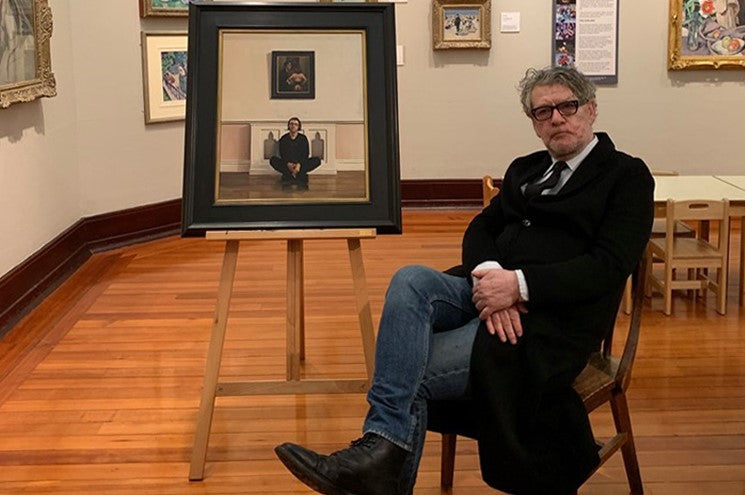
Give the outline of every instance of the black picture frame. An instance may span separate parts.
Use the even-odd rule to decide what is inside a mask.
[[[182,236],[200,236],[210,230],[353,228],[375,228],[378,233],[401,233],[401,219],[397,106],[396,54],[394,6],[389,3],[351,4],[328,3],[308,4],[248,4],[192,0],[189,12],[188,76],[182,210]],[[220,115],[221,109],[240,107],[224,100],[221,92],[221,71],[232,62],[221,58],[222,41],[226,33],[318,33],[325,34],[360,33],[362,41],[360,50],[363,67],[360,71],[363,123],[360,138],[364,144],[365,193],[363,197],[350,199],[333,197],[308,199],[299,192],[289,199],[277,193],[277,197],[266,200],[224,201],[219,192],[222,170],[219,163],[220,131],[225,124]],[[263,84],[270,85],[268,73],[270,54],[263,51],[267,66],[249,69],[252,77],[265,78]],[[271,100],[267,106],[300,105],[318,105],[322,95],[317,93],[316,100],[293,103]],[[290,111],[275,116],[285,125]],[[303,133],[308,121],[307,116],[304,120]]]
[[[311,51],[272,51],[271,56],[272,86],[271,99],[315,99],[315,53]]]

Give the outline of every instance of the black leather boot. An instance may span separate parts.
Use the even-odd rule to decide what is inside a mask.
[[[407,451],[378,435],[368,432],[363,437],[352,442],[348,448],[335,452],[328,456],[318,454],[296,444],[286,443],[275,448],[275,453],[288,469],[301,481],[318,492],[327,495],[396,495],[400,493],[400,474]]]

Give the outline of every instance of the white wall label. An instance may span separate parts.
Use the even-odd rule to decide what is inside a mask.
[[[520,32],[520,12],[502,12],[501,14],[500,31],[503,32]]]

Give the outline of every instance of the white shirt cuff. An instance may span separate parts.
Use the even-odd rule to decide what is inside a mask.
[[[529,301],[529,293],[527,283],[524,274],[521,269],[515,271],[517,277],[520,299],[520,301],[525,302]]]
[[[523,271],[519,269],[515,271],[517,277],[520,301],[527,302],[529,299],[529,293],[527,283]],[[500,269],[503,267],[497,261],[489,260],[481,263],[474,268],[474,270],[485,269]],[[476,278],[472,276],[473,285],[475,286],[477,282]]]

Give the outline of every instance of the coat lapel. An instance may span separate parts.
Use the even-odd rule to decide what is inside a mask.
[[[519,187],[525,184],[537,180],[548,168],[553,163],[547,151],[542,159],[537,160],[530,164],[526,164],[517,175],[514,183]]]
[[[569,194],[576,190],[583,188],[588,183],[604,171],[602,166],[608,163],[607,156],[610,151],[614,150],[614,145],[608,136],[604,133],[598,133],[599,142],[586,158],[583,161],[564,186],[557,194],[557,196],[565,194]]]

